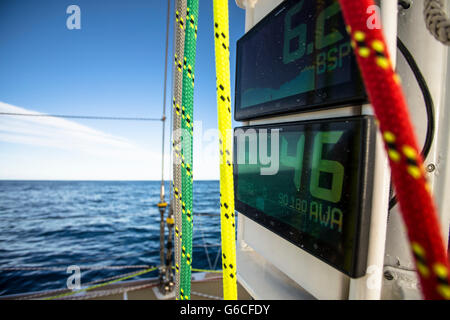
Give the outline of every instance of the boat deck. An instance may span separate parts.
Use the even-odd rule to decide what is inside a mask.
[[[170,295],[164,296],[159,293],[157,278],[150,278],[150,279],[126,281],[108,285],[71,295],[66,295],[71,290],[60,291],[56,296],[54,293],[48,294],[36,292],[32,293],[7,296],[0,299],[12,300],[45,299],[51,298],[57,300],[175,300],[174,293]],[[191,285],[191,300],[219,300],[223,299],[222,275],[219,273],[193,273]],[[244,288],[238,282],[238,300],[251,300],[252,298]]]
[[[194,275],[198,280],[193,280],[191,284],[191,300],[218,300],[223,298],[222,276],[214,273],[207,273]],[[94,300],[123,300],[124,298],[130,300],[157,300],[161,299],[168,300],[174,300],[175,296],[162,297],[154,291],[157,290],[157,285],[154,281],[149,287],[144,287],[140,289],[125,291],[127,294],[121,293],[92,298]],[[242,286],[238,284],[238,300],[251,300],[252,298]],[[136,283],[132,286],[139,285],[139,284]]]

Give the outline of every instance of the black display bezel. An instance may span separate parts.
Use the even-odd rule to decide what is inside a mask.
[[[259,118],[271,115],[286,114],[297,112],[308,112],[352,105],[360,105],[368,102],[368,98],[360,73],[358,65],[353,53],[352,52],[351,66],[352,82],[315,90],[252,106],[244,108],[239,107],[241,103],[240,94],[240,75],[242,55],[242,44],[263,28],[269,26],[271,21],[280,11],[289,6],[296,1],[288,0],[283,2],[273,10],[237,41],[236,58],[235,91],[235,108],[234,117],[236,121],[241,121]],[[333,97],[333,92],[345,93],[354,91],[350,96]],[[343,36],[348,37],[347,32]],[[302,102],[297,101],[299,98]]]
[[[311,246],[311,237],[308,233],[303,233],[296,228],[267,215],[263,212],[240,201],[237,194],[239,179],[237,160],[237,147],[236,134],[234,137],[234,159],[235,207],[237,211],[271,231],[347,275],[353,278],[358,278],[364,276],[366,272],[372,199],[374,162],[376,134],[376,125],[372,116],[359,116],[357,117],[326,119],[287,123],[251,126],[235,128],[235,131],[239,129],[273,129],[308,125],[309,124],[320,124],[325,126],[330,123],[335,122],[355,122],[361,126],[361,130],[359,160],[357,178],[357,187],[358,193],[355,200],[357,206],[356,215],[353,222],[355,226],[354,233],[350,235],[354,239],[351,253],[351,262],[348,267],[341,265],[334,264],[330,259],[331,250],[329,246],[324,242],[318,247]],[[317,244],[317,239],[315,239],[315,244]]]

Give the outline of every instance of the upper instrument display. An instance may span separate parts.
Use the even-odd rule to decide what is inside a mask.
[[[330,0],[316,1],[300,0],[289,0],[283,2],[240,39],[237,44],[237,60],[235,110],[235,119],[239,121],[270,115],[302,111],[309,111],[366,102],[367,98],[356,61],[353,54],[338,1]]]

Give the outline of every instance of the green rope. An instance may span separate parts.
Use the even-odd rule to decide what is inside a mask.
[[[190,299],[192,260],[192,234],[193,226],[192,203],[192,188],[193,178],[192,173],[193,163],[193,159],[192,155],[193,151],[193,111],[194,89],[194,80],[198,15],[198,11],[199,5],[198,0],[188,0],[186,14],[185,43],[183,72],[182,113],[182,144],[181,146],[182,162],[182,248],[180,286],[180,300]]]

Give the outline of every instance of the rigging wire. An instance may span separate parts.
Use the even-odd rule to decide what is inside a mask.
[[[0,267],[0,272],[9,271],[63,271],[67,271],[67,267],[50,267],[28,266],[18,266],[16,267]],[[137,269],[150,268],[153,266],[145,265],[119,265],[103,266],[79,266],[79,270],[114,270],[133,269]]]
[[[166,279],[169,279],[170,289],[172,289],[174,284],[174,275],[172,271],[173,257],[174,244],[173,243],[175,239],[173,238],[174,228],[174,219],[173,196],[173,183],[169,183],[169,194],[168,199],[169,205],[169,209],[167,221],[168,229],[167,251],[166,258]],[[171,129],[169,131],[169,166],[173,166],[173,162],[172,133],[173,133]],[[173,128],[173,108],[170,108],[170,123],[169,128],[172,128]],[[167,36],[169,35],[170,19],[170,11],[168,11],[167,20]],[[168,181],[173,182],[173,173],[171,169],[170,171]],[[172,77],[170,92],[172,95],[174,86]],[[173,37],[172,46],[173,44],[173,50],[175,50],[175,37]],[[169,54],[166,51],[166,60]],[[167,64],[166,66],[166,73],[167,71]],[[170,2],[173,0],[167,0]]]
[[[162,119],[161,117],[162,123],[162,152],[161,159],[162,157],[161,166],[161,202],[164,202],[164,166],[165,136],[165,132],[166,110],[166,100],[167,78],[168,52],[169,40],[169,36],[170,14],[170,0],[167,0],[167,9],[166,30],[165,53],[164,77],[163,94],[163,106]]]
[[[170,222],[172,218],[169,210],[168,220],[167,222],[169,229],[169,233],[167,247],[167,252],[166,254],[165,241],[165,224],[164,217],[167,206],[165,199],[164,171],[165,155],[165,133],[166,111],[167,72],[168,58],[169,37],[170,15],[170,5],[171,1],[167,0],[166,36],[165,47],[164,83],[163,88],[162,136],[161,169],[160,203],[159,201],[158,206],[160,213],[160,283],[162,290],[170,290],[172,282],[171,271],[169,265],[171,262],[171,242],[172,230]]]
[[[65,118],[76,119],[99,120],[105,120],[128,121],[165,121],[161,118],[157,118],[135,117],[125,117],[103,116],[98,116],[76,115],[72,115],[50,114],[41,114],[23,113],[1,112],[0,111],[0,115],[5,116],[17,116],[40,117],[44,117]]]

